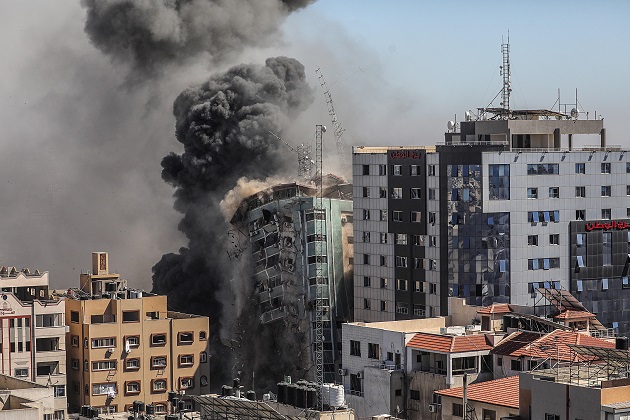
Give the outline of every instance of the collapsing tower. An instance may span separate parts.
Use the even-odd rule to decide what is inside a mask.
[[[253,287],[256,293],[260,324],[263,328],[277,328],[277,346],[283,346],[283,340],[300,340],[300,350],[282,357],[294,357],[292,365],[301,368],[303,372],[277,372],[317,380],[317,366],[319,361],[323,382],[334,382],[340,366],[338,349],[341,343],[340,330],[336,326],[352,320],[352,258],[353,254],[352,219],[352,185],[333,175],[322,176],[321,193],[317,187],[295,183],[276,185],[244,199],[230,222],[236,227],[248,232],[253,260]]]

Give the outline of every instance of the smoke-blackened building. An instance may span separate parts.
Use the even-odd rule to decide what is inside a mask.
[[[318,209],[315,186],[296,183],[276,185],[244,199],[230,222],[248,235],[251,248],[253,272],[252,286],[257,296],[260,330],[273,331],[274,342],[270,344],[280,360],[277,365],[284,364],[287,374],[308,377],[314,374],[313,362],[316,284],[324,285],[323,335],[324,339],[324,381],[333,382],[340,367],[341,323],[353,320],[352,297],[353,237],[352,186],[334,176],[324,176],[322,210]]]
[[[618,327],[620,331],[630,331],[630,319],[622,309],[628,281],[628,226],[630,214],[630,156],[618,146],[607,146],[602,120],[582,120],[547,110],[511,111],[507,116],[496,110],[495,114],[482,113],[478,119],[466,121],[446,134],[445,143],[434,147],[355,147],[353,157],[355,233],[355,320],[373,321],[448,314],[448,296],[464,297],[469,304],[486,305],[495,302],[534,305],[536,287],[568,289],[608,327]],[[578,148],[573,146],[575,134],[596,136],[598,145]]]

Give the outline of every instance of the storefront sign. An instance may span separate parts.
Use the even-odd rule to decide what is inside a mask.
[[[630,224],[626,222],[622,221],[614,221],[605,223],[600,222],[586,223],[585,228],[587,231],[600,230],[626,230],[630,228]]]
[[[390,154],[390,158],[395,159],[421,159],[423,154],[419,151],[411,150],[400,150],[398,151],[391,151]]]

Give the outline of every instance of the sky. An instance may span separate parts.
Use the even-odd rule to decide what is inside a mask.
[[[223,63],[211,66],[201,57],[171,69],[160,80],[131,87],[125,84],[126,69],[92,46],[84,32],[85,11],[78,2],[26,1],[18,2],[0,1],[0,50],[3,56],[0,86],[0,264],[50,271],[51,287],[64,288],[77,285],[80,271],[89,269],[91,251],[110,251],[110,266],[136,286],[151,289],[151,268],[165,252],[175,252],[186,242],[176,227],[182,217],[173,209],[172,188],[162,181],[160,161],[168,152],[182,152],[174,137],[173,101],[184,88],[205,81],[212,74],[239,63],[263,63],[268,56],[288,55],[302,62],[316,94],[313,104],[285,132],[287,140],[293,143],[312,141],[315,124],[330,124],[327,107],[314,69],[320,67],[327,81],[347,145],[429,145],[442,141],[448,120],[462,120],[465,111],[489,105],[501,88],[501,43],[510,33],[513,108],[551,108],[561,91],[561,103],[574,104],[577,87],[580,110],[604,117],[608,144],[630,148],[630,141],[623,128],[630,106],[627,93],[629,77],[630,1],[512,2],[320,0],[280,21],[276,37],[263,48],[247,48]],[[327,135],[328,170],[336,170],[334,139]]]

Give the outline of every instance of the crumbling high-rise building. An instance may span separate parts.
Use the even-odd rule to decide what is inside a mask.
[[[303,376],[312,378],[313,352],[315,337],[313,324],[315,319],[316,284],[324,285],[323,333],[324,339],[324,381],[333,382],[340,368],[341,323],[351,321],[353,316],[353,293],[352,282],[353,250],[352,185],[332,175],[323,177],[324,186],[322,203],[324,211],[316,210],[317,190],[316,186],[293,183],[276,185],[244,199],[230,222],[249,236],[253,261],[253,287],[257,296],[259,323],[268,328],[278,328],[275,335],[275,352],[281,354],[284,362],[291,358],[291,365],[306,371]],[[292,345],[297,351],[287,351]],[[296,374],[290,371],[282,373]]]

